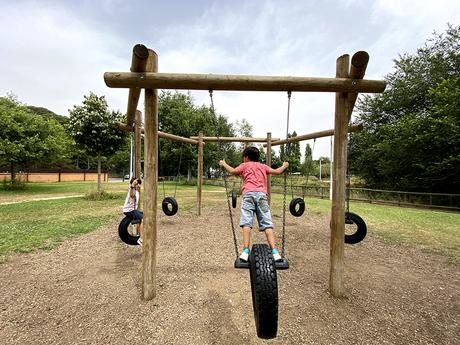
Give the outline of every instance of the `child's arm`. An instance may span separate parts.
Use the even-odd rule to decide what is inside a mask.
[[[219,165],[225,168],[228,173],[235,175],[237,174],[235,170],[236,169],[232,167],[225,162],[225,160],[220,160],[219,163]]]
[[[282,173],[288,168],[289,164],[288,162],[283,162],[283,165],[280,167],[276,169],[271,169],[273,168],[269,167],[268,172],[269,174],[274,175],[278,175]]]

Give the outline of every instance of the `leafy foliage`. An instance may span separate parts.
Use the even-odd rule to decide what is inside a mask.
[[[3,124],[0,127],[0,163],[9,165],[11,169],[11,183],[14,183],[15,177],[15,166],[20,165],[29,166],[43,161],[54,162],[62,161],[66,156],[70,141],[63,128],[55,119],[46,119],[40,116],[36,116],[32,111],[12,97],[0,97],[0,122]]]
[[[284,145],[281,145],[280,150],[280,156],[282,161],[289,161],[289,170],[292,172],[298,172],[301,168],[301,159],[300,142],[291,142],[293,143],[288,143]],[[292,134],[288,133],[288,138],[294,137],[298,136],[295,130]]]
[[[204,136],[234,136],[234,132],[232,124],[228,122],[227,118],[218,114],[214,115],[208,107],[202,106],[198,107],[194,104],[190,94],[163,92],[159,97],[159,130],[184,137],[197,136],[201,130]],[[159,174],[165,176],[185,175],[187,174],[196,175],[197,163],[197,149],[195,145],[186,144],[164,139],[160,139],[160,155]],[[236,164],[237,157],[234,144],[228,143],[217,143],[207,142],[203,151],[203,160],[204,170],[209,177],[213,171],[220,171],[218,164],[218,160],[225,158],[231,164]]]
[[[126,139],[126,137],[122,131],[115,126],[115,123],[122,120],[123,116],[120,112],[108,111],[108,106],[105,97],[90,93],[90,96],[84,96],[83,106],[79,106],[75,105],[73,109],[68,111],[70,115],[69,122],[69,129],[71,136],[75,139],[76,143],[88,153],[97,156],[98,162],[98,192],[101,192],[100,183],[100,176],[101,156],[109,156],[113,154],[122,146]]]
[[[115,122],[123,120],[121,112],[109,112],[105,96],[100,97],[93,93],[88,96],[84,96],[83,106],[79,106],[75,105],[72,110],[69,110],[70,117],[69,120],[69,129],[72,136],[75,140],[77,144],[81,146],[90,154],[107,156],[113,154],[122,145],[125,140],[125,136],[123,132],[114,126]]]
[[[418,190],[436,192],[460,193],[460,114],[460,27],[449,26],[445,34],[436,35],[413,55],[406,54],[395,60],[395,71],[386,77],[388,88],[384,93],[376,96],[365,96],[358,105],[359,114],[356,121],[364,124],[363,132],[352,135],[350,146],[350,165],[353,173],[362,176],[371,187],[413,191]]]

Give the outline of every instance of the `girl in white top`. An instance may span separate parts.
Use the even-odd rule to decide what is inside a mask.
[[[123,212],[126,216],[131,217],[134,223],[138,223],[137,228],[138,226],[138,232],[140,235],[138,242],[142,246],[143,230],[143,226],[142,222],[143,218],[143,212],[138,209],[139,205],[140,195],[140,190],[141,180],[135,177],[130,180],[130,188],[128,191],[123,208]]]

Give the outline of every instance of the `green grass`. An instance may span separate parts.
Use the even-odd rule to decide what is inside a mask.
[[[439,254],[447,257],[450,261],[455,262],[460,259],[460,213],[423,209],[408,208],[355,202],[350,204],[350,211],[359,214],[365,221],[368,228],[368,232],[376,236],[389,244],[401,244],[414,246],[418,247],[427,252]],[[306,200],[306,211],[315,214],[325,214],[329,215],[331,211],[331,201],[324,199],[310,198]],[[274,206],[281,209],[282,205],[282,195],[275,194]],[[292,199],[288,196],[287,203]]]
[[[121,206],[123,202],[123,197],[121,193],[117,199],[101,201],[89,201],[82,198],[73,198],[56,200],[33,201],[24,203],[0,206],[1,219],[0,226],[0,262],[4,261],[9,253],[16,252],[27,252],[37,249],[50,249],[60,242],[75,235],[90,232],[108,223],[121,214]]]
[[[22,194],[26,199],[32,199],[32,201],[12,204],[0,205],[0,263],[5,261],[9,253],[18,252],[28,252],[39,249],[50,249],[66,239],[95,230],[110,223],[122,214],[121,210],[127,190],[127,183],[113,183],[105,184],[105,190],[109,190],[115,198],[98,201],[88,200],[83,197],[79,197],[53,200],[33,200],[37,195],[51,197],[72,194],[83,194],[95,189],[95,183],[68,183],[36,183],[28,185],[29,189]],[[181,211],[193,211],[196,207],[196,186],[178,185],[176,195],[179,202]],[[175,184],[168,181],[165,185],[165,192],[166,196],[174,195]],[[207,199],[210,203],[214,198],[222,198],[223,193],[211,193]],[[213,186],[203,186],[203,196],[207,191],[222,190]],[[160,205],[163,196],[163,185],[158,190],[158,200]],[[7,191],[2,191],[4,195]]]
[[[109,223],[121,215],[121,209],[127,190],[127,183],[103,183],[103,189],[114,194],[116,198],[100,201],[92,201],[79,197],[65,199],[33,201],[7,205],[0,205],[0,262],[5,260],[8,254],[14,252],[26,252],[38,249],[51,248],[67,238],[92,231]],[[349,210],[356,213],[366,221],[369,232],[390,244],[400,244],[414,246],[431,253],[435,253],[445,256],[452,262],[457,262],[460,257],[460,213],[446,212],[362,203],[352,203]],[[10,193],[10,191],[0,191],[0,202],[20,196],[20,200],[70,195],[81,195],[96,190],[96,182],[66,182],[64,183],[29,183],[26,190]],[[194,212],[196,208],[196,185],[178,185],[176,195],[179,205],[179,212]],[[224,192],[220,186],[203,185],[203,208],[225,203]],[[331,205],[329,200],[312,198],[306,200],[307,208],[306,218],[310,214],[330,214]],[[163,196],[174,196],[175,182],[167,182],[158,186],[158,200],[160,207]],[[282,214],[282,195],[274,193],[272,208],[273,214]],[[287,203],[292,199],[288,196]]]

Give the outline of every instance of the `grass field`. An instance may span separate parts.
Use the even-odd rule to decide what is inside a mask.
[[[121,210],[128,183],[103,183],[103,189],[116,195],[114,199],[99,201],[90,201],[80,196],[56,200],[39,200],[10,204],[3,203],[85,194],[96,189],[96,183],[29,183],[27,189],[15,192],[0,190],[0,237],[0,262],[4,261],[9,253],[51,248],[63,240],[81,233],[86,233],[108,224],[121,216]],[[460,227],[460,213],[454,213],[359,203],[355,203],[350,206],[350,211],[357,213],[366,221],[369,233],[379,237],[387,243],[417,246],[423,250],[445,256],[452,262],[457,262],[460,257],[460,240],[458,234]],[[196,186],[178,185],[176,197],[179,203],[180,211],[193,212],[196,206]],[[203,207],[218,203],[224,205],[223,188],[205,185],[203,189]],[[318,199],[306,199],[307,209],[305,217],[312,214],[330,214],[330,201]],[[171,182],[166,184],[163,192],[163,185],[159,185],[158,196],[159,203],[166,196],[173,195],[175,186]],[[272,207],[274,214],[282,214],[282,195],[274,194]]]

